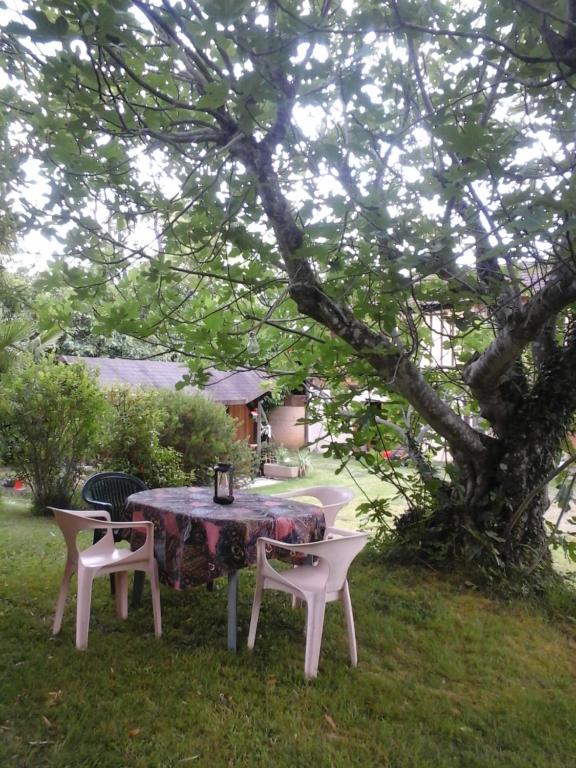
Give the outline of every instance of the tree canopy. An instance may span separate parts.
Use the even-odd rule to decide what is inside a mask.
[[[39,226],[62,239],[62,253],[51,274],[73,286],[80,306],[97,306],[100,326],[156,341],[189,357],[197,377],[209,362],[230,366],[257,364],[287,376],[293,385],[316,373],[344,392],[338,407],[351,398],[348,383],[391,395],[446,442],[453,460],[452,483],[436,478],[408,427],[405,438],[442,515],[434,524],[450,534],[449,555],[480,550],[496,563],[523,567],[541,558],[545,479],[558,463],[562,442],[576,406],[575,263],[573,220],[576,59],[576,3],[521,0],[262,1],[258,0],[119,0],[105,1],[39,0],[3,27],[1,48],[7,79],[1,94],[12,147],[22,163],[32,157],[50,190],[41,200],[13,189],[20,226]],[[451,359],[444,367],[435,357],[432,328],[439,317]],[[99,302],[99,290],[112,282],[121,300]],[[249,338],[257,338],[260,354],[247,354]],[[72,309],[54,306],[52,320]],[[376,428],[376,415],[368,410],[365,422]]]

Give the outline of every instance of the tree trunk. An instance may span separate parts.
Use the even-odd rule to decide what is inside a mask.
[[[507,446],[503,453],[493,451],[482,463],[464,463],[461,457],[453,463],[458,475],[452,483],[442,485],[435,495],[431,509],[413,508],[399,519],[396,529],[396,539],[402,551],[410,550],[418,557],[439,567],[452,566],[456,562],[510,578],[536,571],[544,572],[550,569],[551,563],[544,517],[548,504],[546,481],[554,464],[551,457],[558,453],[549,442],[536,449],[532,443],[519,440]]]
[[[497,438],[486,442],[484,454],[458,453],[453,449],[452,483],[443,485],[435,493],[429,510],[412,510],[399,521],[397,533],[400,544],[416,549],[421,546],[420,557],[449,566],[456,560],[492,571],[497,570],[507,577],[527,577],[550,571],[552,564],[544,518],[548,506],[547,483],[558,463],[567,428],[576,409],[576,389],[573,384],[576,367],[576,345],[572,333],[563,349],[553,346],[539,366],[539,373],[532,387],[509,386],[510,378],[501,382],[490,402],[498,398]]]

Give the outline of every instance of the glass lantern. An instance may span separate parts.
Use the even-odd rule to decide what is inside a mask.
[[[218,463],[214,468],[214,502],[220,504],[230,504],[234,501],[233,490],[233,465],[228,463]]]

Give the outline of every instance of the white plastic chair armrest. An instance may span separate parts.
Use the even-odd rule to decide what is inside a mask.
[[[154,525],[152,521],[106,521],[96,527],[97,530],[103,530],[107,532],[105,535],[107,537],[112,535],[112,531],[119,529],[134,528],[145,528],[145,539],[141,547],[133,551],[135,552],[139,551],[145,547],[150,546],[149,542],[151,538],[153,542],[154,529]],[[78,536],[83,530],[94,530],[94,525],[89,528],[78,528],[77,533]],[[92,546],[98,547],[105,539],[102,539]]]
[[[154,525],[153,521],[145,520],[141,521],[112,521],[110,528],[129,528],[144,527],[153,529]]]
[[[111,521],[111,517],[109,512],[104,510],[72,510],[76,516],[82,517],[88,519]],[[58,508],[49,507],[47,508],[53,511]]]
[[[257,566],[265,574],[272,575],[288,584],[292,584],[287,577],[287,573],[278,571],[270,564],[266,554],[266,548],[271,547],[293,552],[306,552],[307,548],[319,542],[302,543],[298,544],[280,541],[267,537],[259,537],[257,541]]]
[[[118,529],[144,527],[148,530],[153,528],[153,521],[110,521],[108,518],[108,521],[103,521],[101,526],[97,526],[103,530],[113,530]],[[104,513],[96,513],[95,520],[99,519],[98,515]],[[94,528],[92,526],[85,530],[90,530]]]
[[[76,514],[87,519],[96,520],[111,521],[111,517],[109,512],[104,510],[90,510],[88,511],[75,511],[75,515]]]
[[[342,538],[351,536],[355,536],[361,534],[368,534],[370,532],[345,529],[333,527],[327,527],[325,531],[325,538],[333,537],[334,538]]]
[[[142,545],[132,552],[137,552],[146,547],[153,546],[154,528],[154,522],[146,520],[144,521],[115,521],[105,526],[115,529],[145,528],[145,539]]]
[[[114,529],[139,528],[145,528],[145,538],[142,544],[131,552],[131,556],[135,555],[143,550],[148,551],[148,554],[154,554],[154,523],[151,521],[114,521],[102,523],[102,528],[110,532],[105,536],[111,536]],[[105,539],[101,539],[100,541],[92,545],[93,548],[98,548]]]
[[[272,547],[289,551],[301,551],[319,542],[299,543],[284,542],[267,537],[259,537],[257,541],[257,546],[272,546]]]
[[[285,571],[278,571],[271,565],[266,556],[266,547],[269,546],[280,548],[289,551],[306,551],[307,547],[313,544],[312,542],[308,544],[297,544],[282,542],[266,537],[260,537],[257,541],[257,560],[258,568],[264,576],[272,577],[277,582],[279,581],[285,584],[289,588],[291,592],[305,599],[304,594],[301,587],[293,582],[290,576],[294,569],[289,569]],[[328,569],[325,572],[325,578],[328,579]],[[317,564],[322,561],[322,558],[318,558]],[[320,570],[324,570],[323,566],[318,572],[320,575]]]
[[[149,548],[153,554],[154,540],[154,523],[151,521],[145,520],[147,521],[133,521],[127,522],[121,521],[120,524],[116,523],[115,522],[114,527],[123,529],[130,528],[145,528],[145,540],[139,548],[133,551],[134,553],[139,551],[144,548]]]

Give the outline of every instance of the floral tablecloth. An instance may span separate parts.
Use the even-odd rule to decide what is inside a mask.
[[[139,492],[127,498],[127,511],[134,521],[149,520],[154,523],[155,551],[162,582],[176,589],[181,589],[208,582],[220,576],[254,564],[256,560],[256,541],[262,535],[286,542],[301,543],[322,540],[325,529],[324,515],[320,508],[302,502],[246,492],[235,492],[235,501],[230,505],[220,505],[213,502],[213,490],[205,488],[166,488]],[[141,545],[143,536],[137,529],[132,529],[131,541],[133,549]]]

